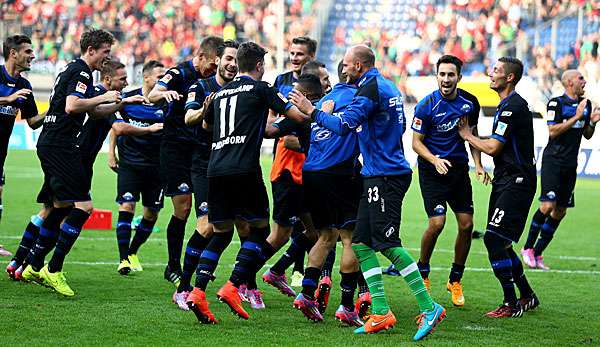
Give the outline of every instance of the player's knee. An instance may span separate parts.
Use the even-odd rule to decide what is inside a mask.
[[[487,250],[490,255],[493,254],[497,253],[502,252],[505,247],[506,249],[506,240],[503,239],[495,234],[488,231],[484,235],[483,240]]]
[[[241,237],[248,237],[250,233],[250,228],[249,224],[245,221],[237,219],[235,221],[235,226],[238,233]]]
[[[144,219],[155,223],[158,218],[158,211],[156,210],[151,209],[147,208],[144,208],[144,212],[143,213]],[[134,213],[134,211],[131,212]]]
[[[433,217],[429,219],[428,232],[431,233],[438,235],[441,233],[445,225],[445,217],[441,216],[437,216],[439,217]]]
[[[459,232],[462,232],[471,233],[473,229],[473,221],[471,220],[463,220],[465,221],[460,221],[458,222],[458,226]]]
[[[321,230],[321,231],[318,242],[321,246],[327,249],[332,249],[336,244],[338,237],[338,233],[330,229],[328,230]]]
[[[548,215],[549,214],[553,211],[555,206],[554,202],[548,201],[544,201],[546,202],[542,202],[539,209],[544,215]]]
[[[74,204],[76,209],[77,208],[80,209],[84,211],[89,214],[91,214],[93,211],[93,205],[92,201],[86,201],[84,202],[77,202]]]
[[[554,209],[551,214],[552,218],[556,219],[557,220],[562,220],[565,216],[567,212],[567,209],[563,207],[558,207]]]
[[[128,212],[133,214],[134,212],[135,214],[135,203],[122,203],[119,208],[119,211]]]

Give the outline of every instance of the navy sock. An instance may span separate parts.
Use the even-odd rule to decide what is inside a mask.
[[[151,221],[147,219],[143,218],[142,219],[136,228],[136,231],[128,250],[128,255],[137,254],[141,246],[145,243],[152,233],[155,223],[155,221]]]
[[[547,216],[542,213],[539,208],[534,214],[532,218],[528,235],[526,242],[524,246],[525,249],[529,249],[533,248],[537,240],[541,230],[542,226],[546,220]]]
[[[78,208],[73,208],[69,214],[61,227],[61,231],[58,240],[54,254],[48,264],[48,268],[49,272],[53,273],[62,271],[63,266],[66,255],[70,252],[80,233],[83,226],[89,217],[89,214],[85,211]]]
[[[507,250],[509,255],[511,259],[512,266],[512,270],[514,281],[518,288],[520,293],[521,297],[529,297],[533,294],[533,290],[529,284],[527,279],[524,273],[523,266],[518,255],[516,253],[513,248]]]
[[[314,299],[316,290],[321,272],[321,269],[313,267],[307,267],[305,271],[304,277],[302,283],[302,288],[303,286],[302,293],[309,299]]]
[[[278,275],[283,275],[288,268],[296,261],[297,257],[302,256],[302,259],[304,259],[304,255],[307,249],[310,250],[315,243],[308,239],[304,233],[301,233],[296,236],[292,241],[289,247],[281,257],[274,265],[271,269],[272,272]]]
[[[336,247],[334,246],[329,253],[324,263],[321,273],[321,277],[330,277],[331,279],[332,273],[332,272],[336,257]]]
[[[199,259],[196,274],[196,280],[195,287],[205,291],[209,281],[214,280],[214,272],[218,264],[219,258],[231,242],[233,235],[233,229],[226,232],[214,233],[204,250],[202,252]]]
[[[484,242],[488,252],[488,257],[495,275],[499,281],[502,287],[504,296],[504,302],[513,305],[517,302],[516,292],[514,286],[514,281],[512,268],[513,266],[511,258],[506,248],[507,241],[487,231],[484,235]]]
[[[54,208],[48,215],[41,226],[38,238],[34,245],[31,249],[27,257],[26,263],[30,264],[35,271],[39,271],[43,267],[45,258],[55,246],[60,233],[60,225],[63,219],[69,214],[71,207],[66,208]]]
[[[367,283],[363,275],[361,270],[360,272],[359,270],[358,275],[359,273],[357,282],[358,280],[359,295],[365,293],[369,292],[369,288]]]
[[[186,220],[182,220],[173,215],[171,218],[167,227],[167,235],[168,257],[169,257],[168,264],[171,270],[173,271],[181,269],[181,256],[182,250],[185,234],[185,230]]]
[[[119,211],[117,224],[116,231],[116,235],[118,244],[118,248],[120,260],[126,260],[128,255],[128,251],[131,237],[131,223],[134,217],[133,213],[125,211]]]
[[[251,233],[247,241],[242,244],[236,258],[236,262],[230,278],[230,280],[237,288],[241,284],[248,283],[248,281],[252,276],[256,276],[256,273],[275,252],[272,246],[268,243],[266,241],[269,231],[269,226],[263,227],[251,227]]]
[[[210,238],[206,238],[203,236],[196,230],[188,241],[184,257],[183,266],[183,270],[179,286],[178,287],[177,292],[190,291],[191,289],[191,278],[195,270],[197,269],[200,256],[210,240]]]
[[[560,223],[560,220],[555,219],[550,216],[549,215],[545,222],[542,226],[539,240],[537,242],[534,247],[534,254],[536,257],[542,255],[543,251],[547,248],[551,241]]]
[[[36,214],[31,219],[24,231],[21,241],[13,259],[17,262],[18,265],[22,264],[33,246],[38,238],[39,234],[40,228],[44,220]]]
[[[294,266],[292,272],[298,272],[304,275],[305,252],[297,253],[293,259]],[[303,224],[299,222],[294,224],[292,234],[291,236],[293,240],[303,235],[304,236]],[[292,263],[291,263],[282,271],[284,272]],[[311,249],[309,248],[306,253]]]
[[[426,280],[429,276],[430,270],[430,264],[428,263],[423,263],[419,261],[417,264],[418,268],[422,278]]]
[[[340,284],[341,290],[341,303],[346,309],[350,311],[354,311],[354,296],[355,290],[357,286],[357,281],[359,276],[359,272],[350,273],[346,273],[340,272],[341,276],[341,280]]]
[[[462,278],[464,272],[465,266],[454,263],[452,263],[452,266],[450,271],[449,280],[450,283],[456,282],[460,282]]]

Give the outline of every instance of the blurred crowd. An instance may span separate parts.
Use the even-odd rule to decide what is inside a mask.
[[[78,38],[86,26],[100,27],[113,32],[118,42],[113,51],[119,60],[127,65],[137,65],[148,59],[160,59],[168,66],[187,58],[196,50],[200,37],[208,35],[222,35],[225,39],[252,40],[261,44],[270,52],[267,64],[273,64],[279,24],[278,20],[281,10],[277,2],[269,0],[126,0],[10,0],[0,2],[0,20],[15,27],[20,27],[20,31],[31,36],[36,50],[36,69],[52,71],[79,55]],[[285,43],[293,37],[307,34],[314,25],[313,7],[315,0],[285,0]]]

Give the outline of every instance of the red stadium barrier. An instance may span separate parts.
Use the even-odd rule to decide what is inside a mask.
[[[94,209],[91,215],[86,222],[83,227],[83,229],[104,230],[112,230],[112,211],[106,210]]]

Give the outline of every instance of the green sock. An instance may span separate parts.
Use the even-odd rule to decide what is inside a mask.
[[[364,278],[368,285],[372,300],[372,313],[378,315],[386,314],[390,309],[385,295],[381,268],[375,253],[371,248],[365,245],[356,244],[351,246],[360,262],[360,265]]]
[[[428,311],[434,309],[433,300],[427,291],[417,265],[409,253],[402,247],[394,247],[384,250],[382,253],[391,261],[407,283],[413,294],[417,300],[419,307],[421,311]]]

